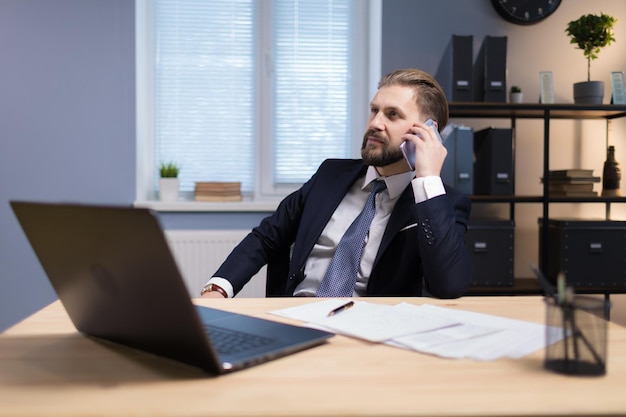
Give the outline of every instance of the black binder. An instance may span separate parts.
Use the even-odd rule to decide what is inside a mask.
[[[479,195],[514,195],[514,153],[512,129],[508,128],[488,128],[474,133],[474,194]]]
[[[474,179],[473,166],[473,132],[472,128],[463,126],[457,126],[452,129],[450,134],[444,138],[444,145],[449,152],[443,164],[441,175],[442,180],[447,184],[468,195],[473,194],[473,183]]]
[[[456,102],[468,102],[473,101],[473,36],[453,35],[443,55],[435,77],[444,90],[449,101]]]
[[[506,72],[507,52],[507,36],[500,37],[486,36],[479,51],[474,68],[474,81],[475,101],[494,102],[506,102],[507,98]]]

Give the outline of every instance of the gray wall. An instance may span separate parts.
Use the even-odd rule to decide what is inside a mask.
[[[55,296],[17,223],[8,203],[12,199],[132,204],[135,196],[134,2],[126,0],[0,0],[0,330],[54,300]]]
[[[54,300],[55,296],[10,210],[8,201],[14,199],[132,204],[135,197],[134,0],[0,0],[0,331]],[[582,55],[571,47],[563,34],[565,22],[587,12],[606,12],[621,18],[619,25],[625,25],[626,3],[620,0],[567,0],[549,21],[530,27],[520,27],[505,22],[497,16],[488,0],[383,0],[382,73],[401,67],[419,67],[434,74],[451,34],[474,34],[476,51],[484,34],[509,36],[509,77],[531,94],[537,90],[537,70],[554,69],[557,101],[570,102],[571,82],[583,80],[586,70]],[[256,224],[264,213],[233,214],[170,213],[161,215],[165,228],[248,228]],[[618,44],[602,54],[595,66],[607,70],[623,70],[626,62],[625,35],[618,25]],[[625,144],[618,149],[626,151]],[[626,155],[617,158],[626,161]]]

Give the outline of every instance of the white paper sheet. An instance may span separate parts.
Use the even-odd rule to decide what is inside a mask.
[[[334,316],[328,317],[330,311],[348,301],[344,299],[330,299],[314,303],[273,311],[271,313],[307,322],[309,326],[328,330],[337,333],[374,342],[383,342],[389,345],[448,358],[466,358],[475,360],[488,361],[503,357],[520,358],[545,346],[545,325],[505,318],[462,310],[446,308],[425,304],[418,306],[407,303],[401,303],[393,306],[375,304],[357,300],[353,307]]]
[[[333,332],[375,342],[381,342],[397,337],[454,325],[457,323],[444,318],[423,314],[420,307],[404,303],[394,306],[385,305],[356,301],[354,307],[332,316],[328,316],[329,312],[348,301],[340,300],[333,299],[275,311],[271,313],[308,322],[318,328],[326,329]]]

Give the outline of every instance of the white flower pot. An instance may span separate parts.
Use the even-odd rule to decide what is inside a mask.
[[[519,92],[514,92],[516,93],[509,93],[510,103],[522,103],[523,101],[523,93]]]
[[[179,185],[179,178],[159,178],[159,195],[161,201],[178,201]]]

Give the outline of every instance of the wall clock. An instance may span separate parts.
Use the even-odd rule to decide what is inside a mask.
[[[537,23],[545,19],[549,16],[559,7],[561,0],[491,0],[492,5],[501,17],[510,22],[521,25],[528,25]]]

